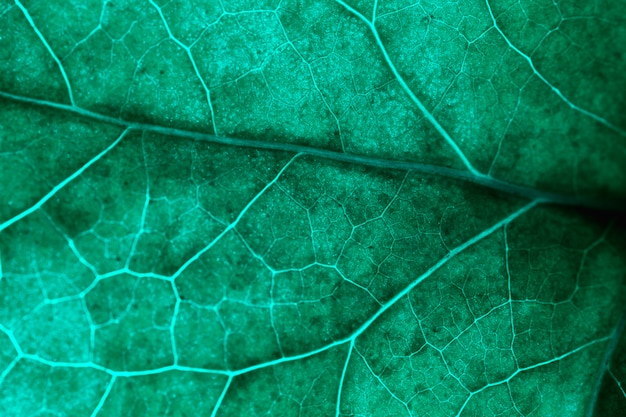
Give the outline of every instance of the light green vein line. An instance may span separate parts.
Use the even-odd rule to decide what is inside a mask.
[[[197,253],[186,262],[172,275],[171,279],[174,280],[187,268],[201,257],[205,253],[211,249],[223,236],[236,227],[246,213],[259,198],[271,187],[275,184],[282,175],[295,160],[303,154],[298,153],[289,160],[278,173],[260,192],[255,195],[241,211],[235,220],[231,223],[216,237],[205,247]]]
[[[362,333],[376,320],[402,298],[409,294],[412,290],[459,253],[490,235],[500,228],[508,224],[540,203],[539,201],[533,201],[515,212],[506,218],[500,221],[452,250],[424,273],[387,302],[357,330],[353,336],[355,338]]]
[[[0,225],[0,232],[7,228],[13,224],[31,214],[37,210],[51,198],[68,184],[77,178],[91,166],[114,148],[123,138],[129,131],[127,128],[114,142],[90,160],[66,179],[54,187],[36,203],[32,206],[10,219],[1,224]]]
[[[92,361],[86,362],[73,362],[55,361],[42,358],[34,354],[23,354],[21,357],[27,360],[43,364],[50,367],[55,368],[86,369],[93,369],[107,374],[112,376],[123,377],[133,377],[154,375],[173,371],[190,372],[206,374],[213,374],[229,376],[235,375],[235,373],[230,371],[208,369],[184,366],[176,366],[172,365],[140,371],[120,371],[112,370]]]
[[[170,344],[171,344],[174,366],[177,366],[179,362],[179,358],[176,337],[175,330],[177,322],[177,319],[180,313],[181,298],[177,287],[174,281],[170,281],[170,282],[175,298],[174,312],[173,312],[171,321],[169,329],[170,337]]]
[[[209,88],[201,75],[191,51],[191,49],[174,36],[164,15],[160,6],[153,1],[149,0],[150,4],[156,9],[170,38],[180,47],[185,51],[192,65],[196,75],[204,90],[211,115],[213,129],[216,135],[218,134],[213,105],[212,105],[210,89]]]
[[[19,344],[12,331],[7,328],[0,323],[0,332],[5,334],[10,340],[16,352],[16,356],[0,375],[0,386],[2,385],[6,377],[20,360],[23,356],[23,353]]]
[[[477,178],[488,177],[476,169],[471,163],[457,144],[443,127],[436,119],[433,115],[416,96],[403,79],[389,55],[382,41],[374,24],[368,20],[359,12],[341,0],[334,0],[336,1],[366,24],[372,33],[380,49],[387,64],[401,87],[426,118],[455,152],[470,172]]]
[[[354,347],[355,342],[354,338],[350,343],[348,351],[342,372],[340,379],[339,384],[337,395],[336,406],[336,411],[335,416],[340,417],[341,411],[340,412],[341,404],[341,399],[345,378],[351,357]]]
[[[55,61],[65,81],[68,91],[69,98],[72,105],[76,104],[75,103],[70,82],[66,72],[61,62],[52,49],[41,32],[38,29],[28,11],[22,4],[19,0],[14,0],[16,5],[18,6],[34,31],[46,48],[51,56]]]
[[[616,384],[625,398],[626,398],[626,392],[623,387],[621,381],[615,376],[613,372],[609,369],[608,372],[609,376],[613,379]]]
[[[378,0],[374,0],[374,3],[372,9],[372,20],[371,18],[372,25],[375,25],[375,23],[377,16]]]
[[[20,360],[21,358],[20,356],[16,356],[0,375],[0,385],[1,387],[4,382],[4,381],[9,374],[14,368]]]
[[[470,400],[476,395],[492,387],[507,383],[521,373],[527,371],[549,365],[560,361],[568,357],[583,351],[597,344],[605,342],[609,340],[610,336],[590,341],[575,348],[552,359],[546,360],[523,368],[519,368],[504,379],[496,382],[490,383],[475,391],[472,391],[456,415],[456,417],[460,417],[465,408],[469,403]]]
[[[610,340],[610,336],[606,336],[586,343],[575,348],[570,351],[557,356],[553,359],[548,360],[532,365],[525,367],[519,369],[506,379],[506,383],[509,381],[519,373],[534,369],[554,363],[558,362],[568,357],[576,354],[594,345],[606,342]]]
[[[215,417],[222,403],[231,384],[234,376],[230,376],[227,381],[215,405],[211,414],[211,417]]]
[[[23,352],[19,344],[17,339],[11,330],[10,330],[4,326],[5,325],[0,324],[0,332],[4,333],[9,339],[11,342],[18,356],[22,356]]]
[[[591,118],[607,127],[622,136],[626,136],[626,132],[604,118],[573,103],[556,87],[541,74],[536,68],[532,59],[513,44],[500,28],[490,5],[489,0],[485,0],[485,2],[495,29],[501,36],[503,38],[510,48],[527,61],[534,74],[560,98],[566,105],[582,114]]]
[[[91,415],[91,417],[96,417],[101,410],[105,403],[116,381],[117,377],[116,375],[113,375],[105,391],[98,404],[94,410]]]

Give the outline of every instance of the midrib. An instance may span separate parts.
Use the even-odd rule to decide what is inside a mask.
[[[471,182],[492,189],[545,203],[619,211],[623,212],[626,206],[621,201],[601,200],[556,193],[547,192],[485,176],[478,176],[468,171],[410,161],[404,161],[347,153],[303,145],[221,136],[188,130],[147,123],[139,123],[109,116],[75,106],[22,96],[0,91],[0,97],[13,101],[54,109],[74,114],[104,123],[119,126],[131,130],[154,132],[158,134],[237,147],[262,149],[293,153],[300,153],[324,159],[386,169],[411,171]]]

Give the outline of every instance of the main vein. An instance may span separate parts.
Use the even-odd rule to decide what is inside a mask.
[[[104,123],[120,126],[127,130],[146,131],[163,135],[237,147],[263,149],[300,154],[331,160],[392,170],[405,170],[440,176],[475,183],[485,187],[533,200],[539,200],[552,204],[624,211],[623,201],[601,200],[571,195],[548,192],[508,182],[484,175],[476,175],[470,171],[420,163],[419,162],[388,159],[372,156],[355,154],[296,144],[271,142],[260,140],[229,137],[147,123],[138,123],[87,110],[74,105],[68,105],[50,101],[15,95],[0,90],[0,97],[13,101],[67,112]],[[69,178],[56,187],[38,203],[37,207],[28,209],[26,215],[35,210],[59,190],[59,186],[64,185],[72,180],[103,155],[99,155]],[[0,232],[18,219],[13,218],[0,225]]]

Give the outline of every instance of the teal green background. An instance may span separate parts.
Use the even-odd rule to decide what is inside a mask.
[[[626,196],[626,25],[623,0],[588,2],[537,0],[384,1],[298,0],[270,1],[0,0],[0,416],[16,416],[618,416],[626,407],[625,316],[626,236],[623,219]]]

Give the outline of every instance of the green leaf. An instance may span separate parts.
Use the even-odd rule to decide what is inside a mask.
[[[472,0],[445,3],[363,0],[172,1],[150,0],[0,1],[0,415],[5,416],[262,416],[618,416],[626,407],[626,232],[623,221],[626,198],[626,70],[624,1]]]

